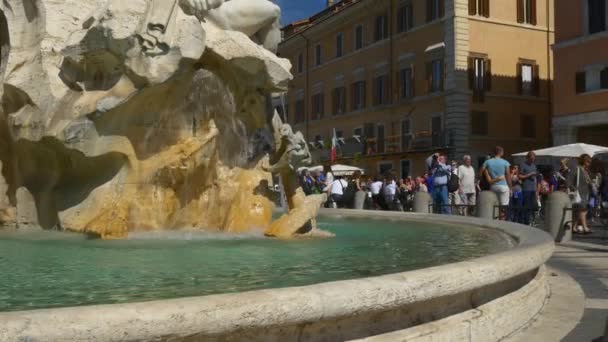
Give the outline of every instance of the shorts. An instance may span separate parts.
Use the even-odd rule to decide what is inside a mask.
[[[508,206],[510,201],[510,191],[508,186],[504,185],[495,185],[491,186],[491,191],[495,193],[497,195],[500,207],[501,206]]]

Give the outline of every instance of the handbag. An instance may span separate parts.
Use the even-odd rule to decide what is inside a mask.
[[[576,186],[576,190],[572,191],[568,189],[568,194],[571,200],[572,204],[580,204],[582,201],[579,190],[578,191],[580,179],[580,167],[577,167]]]

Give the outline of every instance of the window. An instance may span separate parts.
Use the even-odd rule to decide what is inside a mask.
[[[323,93],[319,93],[312,96],[312,105],[311,120],[317,120],[322,118],[324,114],[324,95]]]
[[[444,14],[444,0],[426,0],[427,6],[427,22],[430,22],[442,18]]]
[[[413,3],[408,4],[403,6],[399,9],[398,16],[398,32],[407,32],[413,28]]]
[[[315,57],[316,65],[319,66],[322,64],[322,50],[321,45],[316,45],[315,52]]]
[[[385,153],[386,151],[386,143],[385,138],[386,140],[385,131],[385,126],[383,125],[378,125],[377,127],[377,131],[376,142],[377,140],[376,148],[376,152],[379,153]]]
[[[353,94],[352,98],[353,100],[352,105],[352,109],[355,110],[359,110],[365,108],[366,104],[366,82],[364,81],[359,81],[352,84],[352,94]]]
[[[582,93],[600,90],[603,89],[608,89],[608,66],[596,65],[592,66],[588,66],[585,71],[577,72],[576,75],[576,93]]]
[[[382,75],[374,78],[374,88],[373,105],[379,105],[386,104],[388,101],[388,75]]]
[[[411,168],[411,164],[409,160],[401,160],[401,178],[404,179],[408,178],[410,176]]]
[[[363,26],[360,25],[356,27],[355,32],[355,50],[358,50],[362,48],[363,46]]]
[[[533,96],[539,96],[539,90],[540,92],[539,83],[539,67],[531,62],[527,62],[523,63],[518,63],[518,89],[520,95]]]
[[[332,97],[332,111],[333,115],[340,115],[345,113],[346,111],[346,88],[344,87],[338,87],[333,90]]]
[[[295,108],[295,122],[296,124],[301,123],[305,121],[305,104],[304,99],[301,99],[296,101]]]
[[[474,111],[471,115],[471,134],[479,136],[488,136],[488,113],[484,112]]]
[[[343,55],[343,37],[342,33],[339,33],[336,37],[336,58],[342,57]]]
[[[302,73],[304,68],[304,62],[303,55],[301,52],[298,56],[298,63],[297,61],[298,69],[298,73]]]
[[[393,169],[393,163],[391,162],[380,162],[378,165],[379,175],[384,176],[388,176],[391,172]]]
[[[444,72],[443,59],[437,59],[427,63],[427,84],[428,92],[431,93],[438,92],[443,90],[443,84]]]
[[[491,69],[491,62],[489,59],[478,57],[469,57],[469,87],[473,92],[473,101],[479,102],[483,102],[484,100],[485,91],[491,91],[491,82],[492,78]]]
[[[343,138],[343,131],[341,130],[336,130],[336,138],[341,139],[339,138]]]
[[[388,18],[386,14],[377,17],[375,23],[375,33],[374,37],[376,42],[384,39],[388,38]]]
[[[353,131],[353,136],[361,138],[362,136],[362,128],[358,127],[360,128],[355,128]]]
[[[411,129],[411,124],[410,119],[406,119],[401,122],[401,133],[402,137],[401,141],[402,145],[402,151],[407,151],[410,149],[411,145],[412,138]]]
[[[521,137],[524,138],[535,138],[536,136],[536,123],[535,116],[533,115],[525,114],[521,116]]]
[[[517,0],[517,23],[524,23],[533,25],[537,25],[536,13],[537,9],[536,0]]]
[[[469,14],[472,15],[478,15],[486,17],[486,18],[490,16],[490,9],[489,0],[469,0]]]
[[[399,95],[401,99],[406,99],[414,97],[414,80],[413,71],[411,67],[403,69],[399,71],[398,83],[399,91]]]
[[[575,84],[576,93],[582,93],[586,92],[586,72],[577,72],[576,75],[576,86]]]
[[[588,19],[589,29],[589,34],[593,34],[607,30],[606,23],[607,14],[606,9],[606,0],[588,0]]]
[[[320,150],[325,148],[324,144],[323,137],[320,135],[315,135],[313,143],[313,147]]]

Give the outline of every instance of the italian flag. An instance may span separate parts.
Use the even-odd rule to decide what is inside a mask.
[[[337,137],[335,127],[333,130],[332,144],[331,151],[331,162],[333,163],[337,158],[337,151],[338,139]]]

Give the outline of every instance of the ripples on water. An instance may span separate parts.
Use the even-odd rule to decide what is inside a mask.
[[[389,222],[370,220],[327,220],[320,221],[320,228],[336,233],[337,238],[282,241],[264,238],[262,232],[236,235],[195,231],[170,231],[131,234],[129,240],[115,241],[88,240],[81,235],[52,232],[22,233],[0,233],[0,311],[9,311],[80,305],[117,303],[246,291],[267,288],[307,285],[322,282],[374,276],[417,269],[464,260],[507,249],[512,245],[511,239],[490,230],[470,229],[424,223]]]

